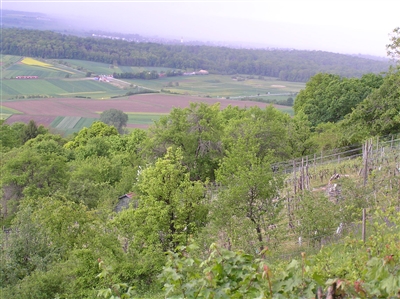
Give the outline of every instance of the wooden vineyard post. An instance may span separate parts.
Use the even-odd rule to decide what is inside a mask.
[[[294,194],[296,194],[297,189],[297,185],[296,170],[296,163],[294,159],[293,161],[293,173],[294,179],[293,177],[294,187]]]
[[[366,209],[364,208],[362,212],[362,239],[365,244],[366,238]]]
[[[367,140],[364,145],[363,152],[364,166],[363,177],[363,184],[365,187],[367,183],[368,173],[368,159],[369,143]]]
[[[316,175],[316,153],[314,153],[314,175]]]
[[[306,162],[306,174],[305,172],[306,178],[306,189],[309,190],[310,190],[310,183],[309,168],[309,164],[308,157],[307,155]]]
[[[305,188],[305,173],[304,169],[305,171],[304,166],[304,157],[302,157],[301,166],[301,190],[303,191]]]

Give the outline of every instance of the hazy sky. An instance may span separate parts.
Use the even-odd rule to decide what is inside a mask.
[[[112,1],[45,1],[1,0],[2,9],[38,12],[68,16],[84,28],[92,28],[97,27],[102,30],[154,35],[178,38],[183,37],[184,40],[199,40],[241,42],[248,42],[277,47],[289,47],[298,49],[317,50],[354,54],[360,53],[382,56],[386,56],[386,45],[389,41],[389,33],[396,27],[400,26],[400,0],[332,0],[226,1],[221,0],[207,1],[134,1],[130,0]]]

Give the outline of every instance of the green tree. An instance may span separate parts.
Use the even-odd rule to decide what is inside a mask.
[[[220,104],[209,105],[202,103],[191,103],[188,108],[174,108],[169,115],[160,119],[154,126],[149,129],[149,133],[148,152],[153,156],[160,157],[164,155],[169,147],[177,148],[180,147],[182,151],[183,157],[182,163],[187,167],[190,173],[191,179],[204,181],[207,179],[214,180],[215,176],[214,172],[223,153],[223,149],[221,141],[223,130],[220,114]]]
[[[302,110],[294,116],[294,117],[290,119],[287,126],[288,130],[288,140],[290,147],[292,151],[291,156],[294,157],[299,157],[303,156],[308,155],[314,152],[316,147],[315,143],[312,138],[311,125],[310,121],[309,121],[307,116]]]
[[[341,124],[345,131],[348,143],[353,144],[364,140],[367,138],[374,136],[384,136],[400,132],[400,107],[399,103],[400,95],[400,72],[391,72],[385,77],[381,86],[373,92],[352,111]]]
[[[236,247],[238,242],[242,246],[246,246],[243,242],[249,242],[243,229],[249,228],[250,234],[255,237],[257,241],[254,245],[253,250],[263,250],[264,246],[273,244],[277,232],[272,229],[279,222],[279,214],[282,206],[279,191],[283,182],[279,174],[273,174],[270,163],[272,158],[269,154],[259,158],[257,154],[259,150],[257,145],[249,144],[246,139],[239,139],[223,160],[220,167],[217,172],[217,182],[223,186],[218,194],[218,198],[215,202],[216,207],[213,210],[213,218],[219,228],[226,231],[230,242]]]
[[[236,146],[237,141],[241,139],[246,141],[250,148],[253,146],[257,149],[256,156],[261,159],[273,153],[274,160],[285,160],[291,158],[291,150],[288,138],[288,132],[287,127],[290,120],[290,116],[278,110],[271,105],[264,110],[257,107],[252,107],[246,110],[240,111],[231,110],[232,115],[224,115],[230,119],[226,123],[222,141],[226,150],[230,150]]]
[[[72,156],[71,151],[67,150],[63,146],[67,141],[59,135],[56,135],[48,133],[46,134],[41,134],[34,138],[27,141],[24,146],[33,149],[39,153],[46,154],[50,154],[52,153],[66,158],[71,160]]]
[[[329,201],[327,197],[320,193],[304,192],[301,196],[298,204],[294,212],[294,214],[298,224],[296,229],[303,242],[308,241],[312,246],[316,246],[319,248],[321,240],[326,237],[332,236],[335,232],[341,221],[340,217],[339,210],[332,201]]]
[[[118,131],[121,135],[124,131],[123,127],[124,128],[127,124],[128,119],[128,115],[123,112],[123,111],[115,109],[110,109],[101,113],[100,117],[100,121],[104,122],[106,124],[114,126]]]
[[[5,124],[4,120],[0,120],[1,125],[0,126],[0,152],[6,152],[10,150],[15,147],[18,147],[22,145],[22,135],[25,129],[26,125],[22,123],[15,123],[11,125]]]
[[[362,79],[352,78],[345,78],[330,74],[317,74],[308,81],[305,89],[301,90],[297,96],[294,105],[294,110],[296,114],[302,111],[307,115],[313,127],[324,122],[337,122],[343,119],[347,114],[351,113],[352,109],[366,98],[382,81],[382,77],[377,75],[371,75],[367,76]]]
[[[204,186],[201,182],[194,182],[190,180],[190,175],[182,164],[182,152],[179,148],[175,150],[169,148],[164,158],[159,158],[154,165],[144,169],[140,173],[134,190],[137,194],[137,207],[133,206],[120,212],[115,218],[113,223],[119,230],[121,235],[126,238],[128,246],[128,255],[134,260],[140,261],[135,268],[136,275],[140,275],[142,280],[153,281],[160,272],[165,262],[165,252],[173,250],[180,245],[186,245],[191,236],[195,237],[206,224],[208,211]]]
[[[309,141],[313,144],[315,152],[319,152],[339,148],[346,144],[344,136],[343,129],[340,122],[338,123],[326,122],[328,123],[321,123],[316,126]]]
[[[114,126],[110,126],[100,121],[96,121],[88,128],[84,128],[70,141],[63,146],[68,149],[75,149],[79,147],[82,147],[86,145],[90,139],[97,137],[106,137],[120,134]]]
[[[69,163],[70,175],[65,192],[73,202],[85,204],[88,208],[93,209],[97,207],[103,198],[105,196],[109,195],[115,185],[120,181],[124,174],[123,169],[127,172],[127,176],[130,177],[130,184],[131,186],[135,179],[132,175],[133,171],[122,167],[121,162],[117,159],[112,159],[107,157],[91,156],[84,159],[78,159]],[[124,193],[114,195],[116,198]],[[123,190],[123,192],[128,192],[132,190]]]
[[[4,161],[1,168],[2,178],[3,204],[2,211],[6,217],[8,213],[13,214],[16,210],[15,208],[9,211],[8,207],[13,204],[15,207],[23,197],[31,197],[38,198],[42,196],[50,196],[58,191],[63,189],[68,179],[67,167],[65,158],[54,153],[40,153],[30,148],[23,148],[22,150],[14,149],[3,156]]]
[[[140,173],[136,187],[139,197],[139,204],[137,208],[126,212],[132,215],[136,228],[131,227],[136,233],[134,238],[149,245],[157,243],[162,247],[163,251],[173,250],[179,245],[186,244],[190,235],[195,234],[201,227],[205,225],[207,210],[205,202],[205,191],[202,183],[197,181],[192,183],[188,173],[182,163],[183,156],[180,149],[175,150],[169,148],[164,158],[158,159],[154,166],[151,166],[145,169]]]
[[[24,143],[29,140],[34,138],[40,134],[45,134],[48,130],[41,126],[38,127],[35,121],[34,120],[30,120],[30,121],[26,127],[25,128],[22,135],[22,142]]]

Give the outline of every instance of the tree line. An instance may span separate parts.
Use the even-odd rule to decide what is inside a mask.
[[[166,67],[184,70],[194,70],[205,69],[213,73],[224,74],[244,74],[276,77],[282,80],[304,82],[317,73],[331,73],[347,77],[359,77],[366,73],[380,73],[388,68],[388,62],[376,61],[352,56],[319,51],[279,50],[251,49],[236,49],[225,47],[220,47],[185,45],[165,45],[153,43],[138,43],[119,40],[104,39],[66,35],[49,31],[29,30],[13,28],[4,28],[2,34],[1,53],[6,54],[44,58],[63,59],[77,59],[129,66],[150,67]]]

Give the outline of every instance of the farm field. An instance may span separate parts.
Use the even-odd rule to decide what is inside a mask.
[[[154,122],[159,120],[162,116],[167,115],[167,113],[135,113],[129,112],[128,114],[127,112],[128,118],[127,127],[134,127],[132,128],[139,127],[147,127],[153,124]]]
[[[229,75],[217,75],[213,74],[207,75],[163,77],[155,80],[143,80],[139,79],[131,80],[109,80],[109,82],[100,82],[84,76],[88,73],[109,75],[115,72],[119,73],[128,72],[139,72],[145,70],[161,72],[171,70],[167,68],[116,66],[111,68],[109,64],[76,60],[38,60],[26,57],[3,55],[2,75],[3,79],[0,89],[1,100],[35,97],[87,97],[99,99],[106,99],[124,95],[128,92],[137,92],[137,85],[146,88],[165,93],[197,96],[204,97],[241,99],[246,98],[255,98],[267,101],[285,101],[288,97],[292,97],[304,87],[304,83],[281,81],[275,78],[250,76],[240,76],[240,81]],[[9,79],[17,76],[38,76],[38,79]]]
[[[159,72],[163,71],[165,72],[169,70],[173,70],[174,69],[163,67],[144,67],[122,66],[112,66],[111,68],[109,64],[88,61],[69,59],[63,59],[62,62],[67,64],[74,68],[78,68],[85,71],[90,71],[96,74],[111,74],[115,72],[117,73],[132,72],[134,73],[144,71],[144,70],[153,71],[153,70]],[[49,60],[55,63],[59,63],[61,60]]]
[[[106,110],[114,108],[123,111],[129,115],[127,128],[146,128],[163,115],[167,114],[175,107],[180,108],[184,108],[189,106],[191,102],[199,102],[210,104],[220,103],[221,110],[229,105],[243,107],[257,106],[264,109],[268,104],[264,103],[249,101],[242,101],[226,99],[206,98],[177,95],[155,94],[146,94],[144,95],[136,95],[123,98],[103,100],[68,98],[31,99],[17,100],[7,100],[2,102],[2,106],[9,111],[19,111],[21,114],[15,114],[6,119],[6,123],[23,122],[27,123],[32,119],[45,126],[54,128],[61,131],[67,132],[77,131],[85,126],[89,126],[92,122],[100,117],[100,113]],[[275,106],[279,109],[286,109],[291,107],[279,106]]]
[[[202,102],[210,104],[221,102],[221,110],[228,105],[243,107],[257,106],[262,107],[269,105],[260,101],[277,101],[284,102],[290,97],[294,98],[298,91],[305,87],[304,83],[280,81],[275,78],[243,76],[238,81],[236,77],[212,74],[207,75],[164,77],[153,80],[121,80],[109,78],[103,81],[85,76],[87,72],[108,75],[113,73],[150,71],[165,72],[171,69],[165,68],[116,66],[112,67],[108,64],[76,60],[42,60],[26,57],[2,55],[2,65],[3,79],[0,86],[0,92],[2,104],[1,118],[6,119],[8,124],[21,121],[26,123],[32,119],[41,124],[69,134],[91,124],[94,120],[98,119],[101,112],[112,108],[121,110],[129,115],[127,128],[146,128],[163,115],[168,114],[174,106],[182,108],[189,106],[189,102]],[[127,98],[126,93],[136,93],[143,88],[158,91],[159,93],[136,95]],[[292,107],[275,105],[280,110],[293,115]],[[38,76],[38,79],[9,79],[17,76]]]
[[[10,116],[14,114],[19,114],[20,112],[14,109],[7,108],[2,106],[0,106],[0,120],[2,120],[6,119]]]
[[[19,61],[22,60],[23,57],[19,56],[7,55],[0,54],[0,60],[1,70],[6,69],[12,65],[13,65]]]
[[[28,97],[56,97],[67,96],[71,97],[75,96],[79,97],[104,98],[109,98],[116,95],[122,95],[126,93],[126,91],[113,85],[84,78],[86,79],[14,79],[2,80],[1,89],[3,100],[19,98],[23,96]]]
[[[174,93],[189,95],[207,96],[221,98],[247,97],[251,96],[264,97],[270,99],[276,99],[276,95],[283,94],[297,93],[306,86],[304,83],[280,81],[275,78],[264,77],[264,80],[254,79],[247,79],[244,81],[237,81],[226,75],[205,75],[201,76],[187,76],[165,77],[155,80],[125,80],[136,85],[145,86],[151,89],[168,91]],[[286,94],[285,99],[289,96]],[[172,85],[170,88],[168,85]]]

